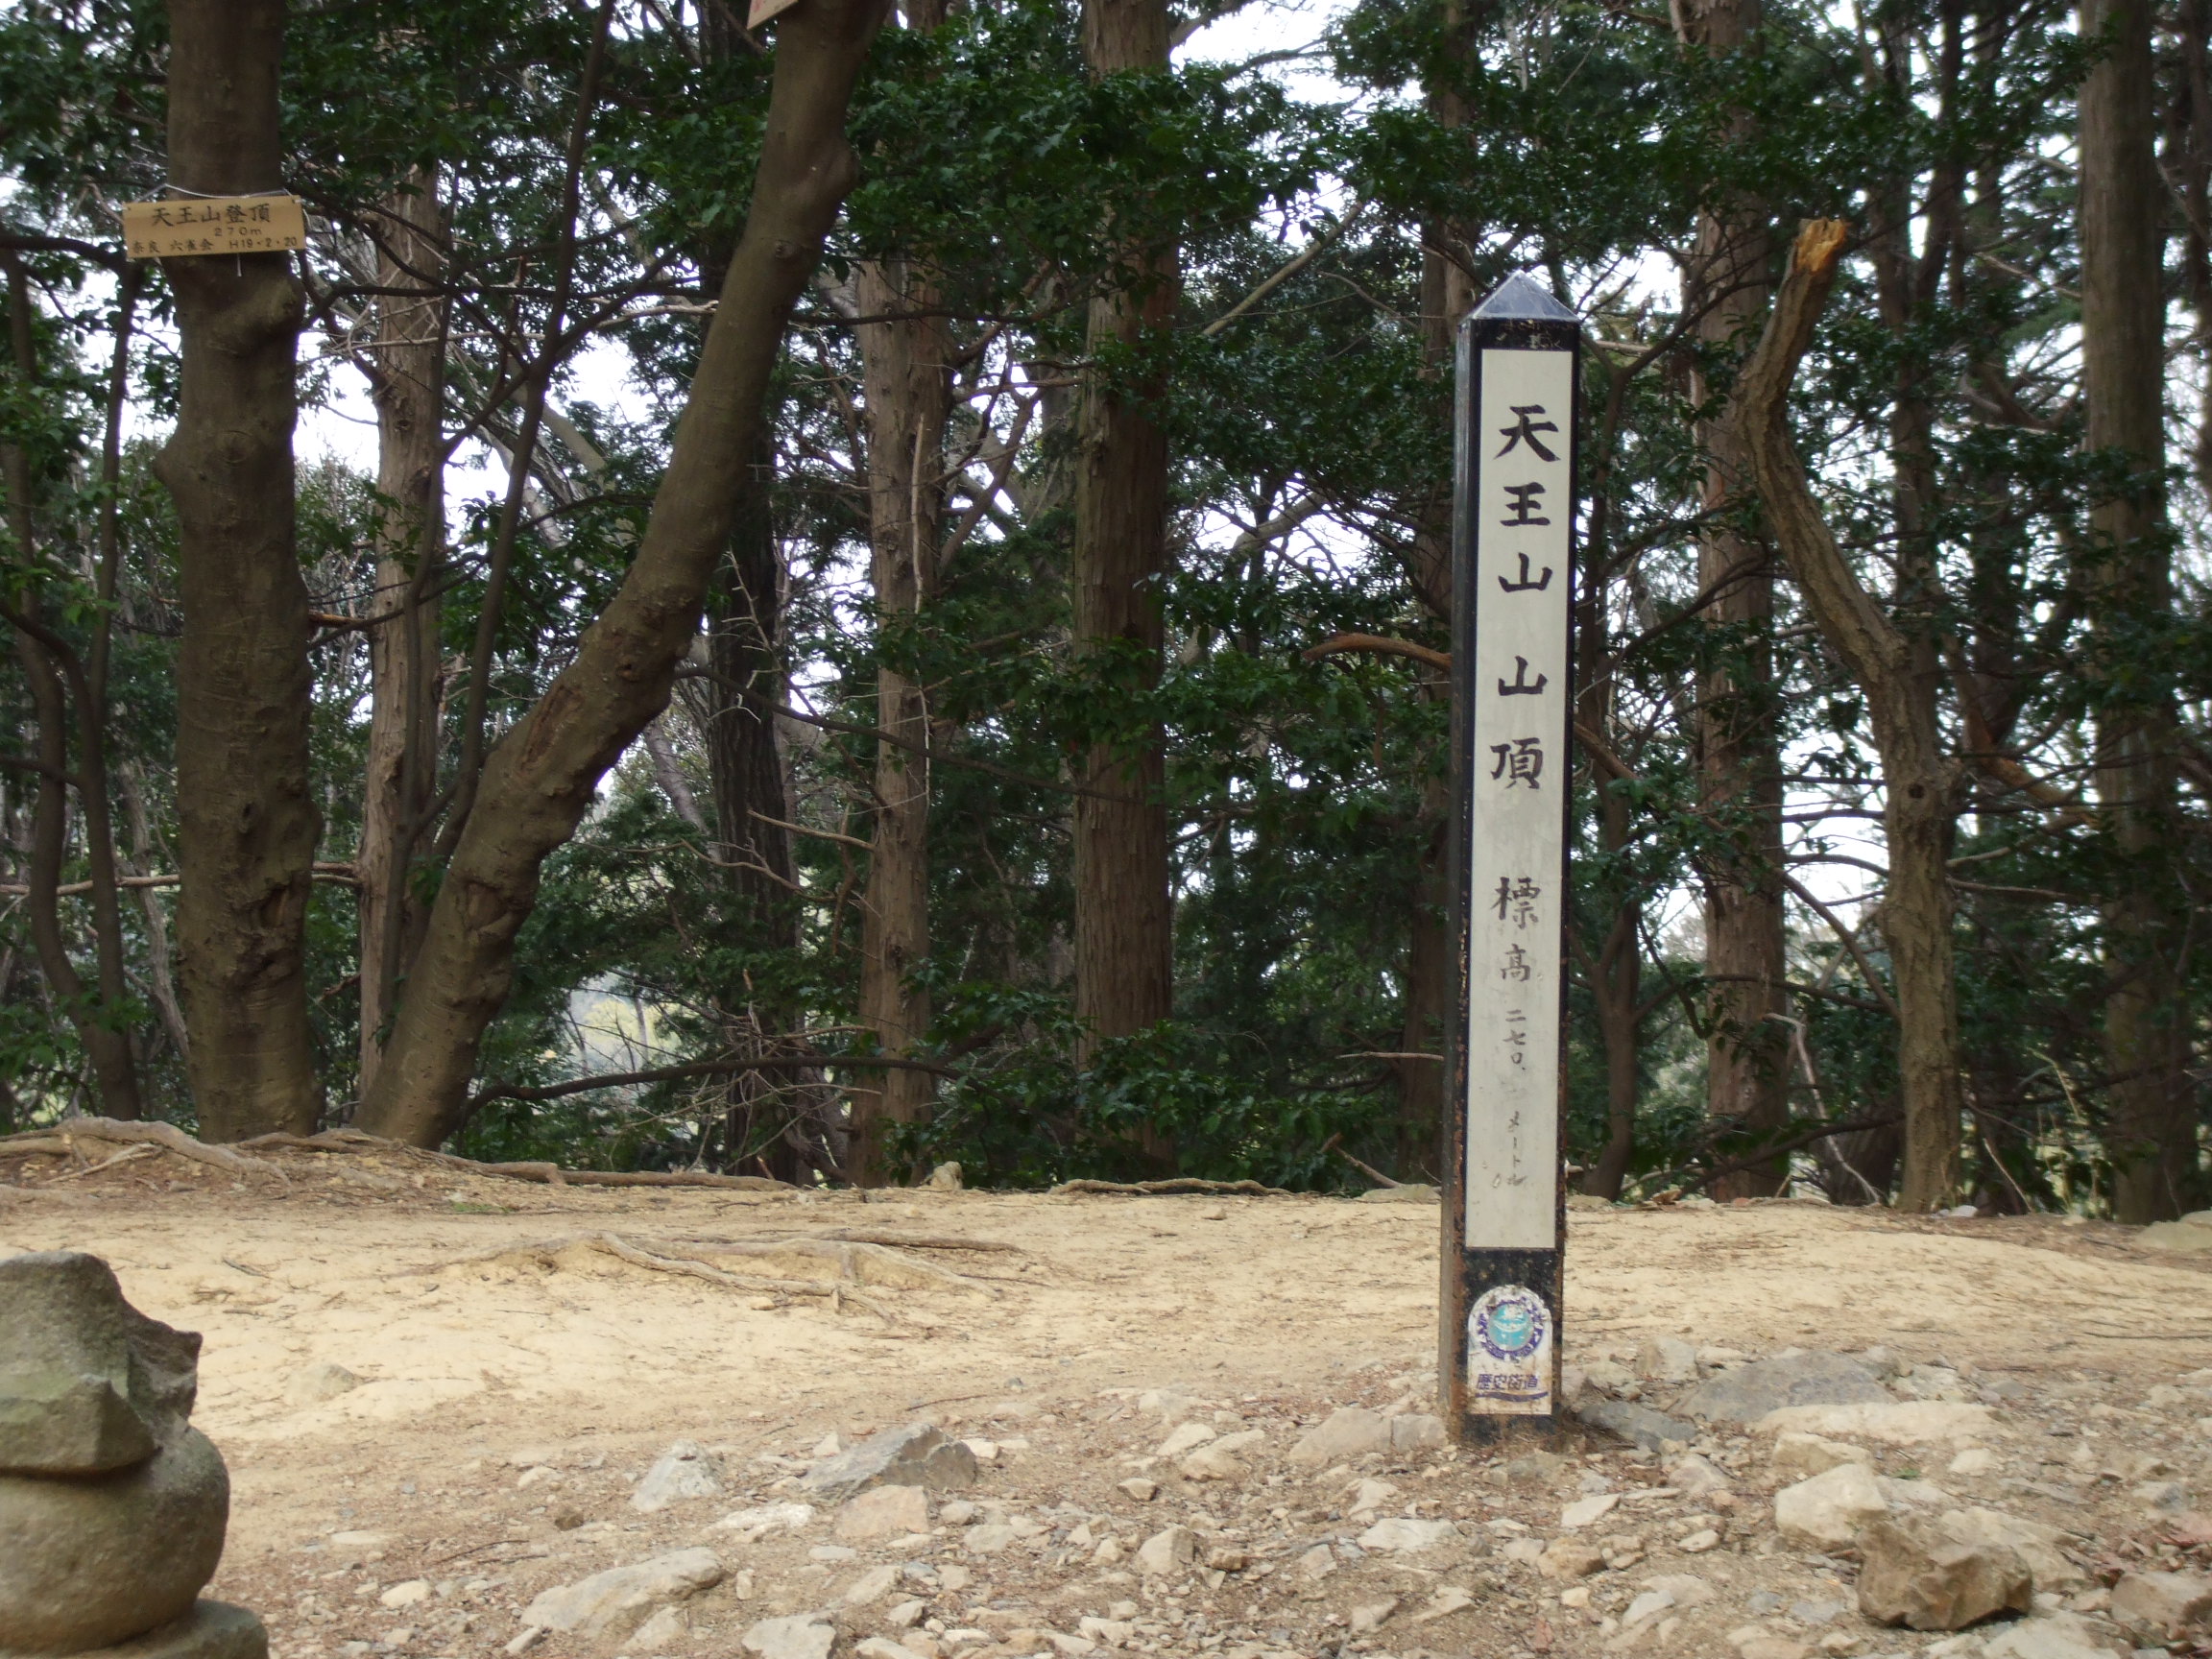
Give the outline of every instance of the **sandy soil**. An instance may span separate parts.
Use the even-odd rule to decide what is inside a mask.
[[[108,1258],[141,1310],[205,1336],[197,1421],[228,1456],[235,1487],[229,1551],[212,1592],[263,1612],[276,1657],[497,1654],[538,1590],[675,1547],[713,1548],[733,1576],[691,1604],[669,1654],[739,1654],[738,1633],[765,1616],[832,1606],[845,1639],[863,1640],[908,1592],[928,1603],[908,1644],[966,1654],[1075,1650],[1082,1616],[1134,1623],[1108,1635],[1142,1651],[1241,1654],[1592,1652],[1907,1652],[1924,1639],[1865,1626],[1850,1607],[1849,1564],[1781,1546],[1772,1530],[1764,1447],[1724,1433],[1703,1446],[1738,1483],[1717,1551],[1671,1554],[1688,1503],[1666,1491],[1648,1455],[1573,1439],[1564,1475],[1506,1484],[1496,1461],[1454,1452],[1310,1472],[1283,1461],[1301,1432],[1339,1405],[1424,1405],[1433,1382],[1436,1222],[1433,1207],[1339,1200],[909,1192],[882,1195],[546,1189],[373,1155],[287,1154],[272,1161],[289,1179],[244,1182],[161,1154],[88,1174],[45,1158],[0,1162],[0,1251],[81,1248]],[[1885,1345],[1907,1361],[1952,1367],[2008,1424],[1986,1475],[1943,1475],[1952,1448],[1879,1448],[1886,1472],[1935,1475],[1955,1497],[2067,1527],[2082,1563],[2198,1565],[2133,1488],[2158,1468],[2212,1507],[2212,1262],[2139,1249],[2127,1229],[2043,1219],[1943,1221],[1782,1203],[1572,1214],[1568,1358],[1632,1359],[1645,1337],[1667,1334],[1746,1353]],[[1023,1531],[1012,1549],[976,1553],[957,1523],[883,1551],[838,1554],[829,1523],[755,1539],[712,1525],[726,1511],[783,1500],[817,1445],[920,1417],[1003,1448],[969,1499]],[[607,1231],[660,1255],[850,1231],[936,1241],[855,1262],[850,1298],[753,1291],[641,1267],[587,1245],[520,1248]],[[1621,1560],[1576,1606],[1503,1545],[1558,1534],[1563,1503],[1601,1488],[1639,1494]],[[1424,1557],[1338,1549],[1341,1570],[1307,1584],[1288,1569],[1316,1543],[1353,1538],[1377,1513],[1458,1518],[1465,1542]],[[1187,1482],[1155,1449],[1175,1418],[1265,1431],[1250,1483]],[[1252,1567],[1142,1581],[1111,1555],[1175,1523],[1249,1553]],[[696,1440],[720,1463],[723,1493],[650,1516],[634,1511],[630,1485],[675,1438]],[[1699,1575],[1715,1597],[1664,1623],[1619,1618],[1651,1572]],[[840,1588],[875,1561],[917,1562],[882,1605],[843,1606]],[[786,1279],[838,1275],[834,1254],[783,1254],[724,1267]],[[328,1364],[361,1380],[328,1400],[307,1397]],[[1414,1623],[1447,1587],[1468,1592],[1468,1608]],[[1360,1632],[1354,1612],[1396,1599],[1400,1611]],[[553,1635],[533,1650],[559,1659],[591,1646]],[[1117,1484],[1137,1475],[1163,1481],[1145,1503]],[[1355,1515],[1361,1478],[1392,1489]]]

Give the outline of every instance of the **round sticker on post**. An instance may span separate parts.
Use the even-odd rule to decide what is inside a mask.
[[[1553,1321],[1542,1298],[1525,1286],[1502,1286],[1487,1292],[1475,1304],[1468,1320],[1468,1409],[1478,1413],[1546,1415],[1551,1407]]]

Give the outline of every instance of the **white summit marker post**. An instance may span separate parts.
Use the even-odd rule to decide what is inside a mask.
[[[1575,315],[1528,277],[1514,275],[1460,325],[1456,359],[1453,754],[1457,809],[1454,882],[1461,996],[1452,1056],[1455,1085],[1446,1114],[1440,1350],[1445,1413],[1455,1440],[1479,1444],[1555,1432],[1562,1306],[1565,938],[1571,764],[1571,631],[1579,326]]]

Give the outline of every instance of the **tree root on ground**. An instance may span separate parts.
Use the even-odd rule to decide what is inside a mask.
[[[702,1261],[655,1254],[611,1232],[594,1231],[512,1243],[421,1266],[396,1270],[392,1277],[422,1277],[520,1255],[548,1265],[565,1248],[583,1247],[599,1250],[637,1266],[695,1278],[736,1290],[824,1297],[834,1307],[849,1299],[889,1324],[898,1325],[898,1319],[886,1307],[842,1281],[779,1278],[725,1272]]]
[[[166,1122],[134,1122],[97,1117],[67,1118],[50,1128],[0,1139],[0,1156],[41,1154],[83,1157],[77,1142],[121,1145],[145,1145],[242,1177],[256,1176],[289,1186],[289,1179],[281,1169],[264,1160],[245,1156],[228,1147],[207,1145]]]
[[[1119,1183],[1087,1179],[1070,1180],[1049,1189],[1050,1194],[1090,1193],[1148,1195],[1186,1193],[1265,1196],[1297,1196],[1289,1190],[1266,1186],[1252,1180],[1226,1182],[1189,1177],[1131,1183]]]
[[[240,1143],[249,1146],[275,1146],[331,1153],[380,1151],[481,1174],[559,1186],[654,1187],[701,1187],[760,1191],[793,1190],[787,1184],[759,1176],[727,1175],[695,1170],[625,1172],[566,1169],[548,1162],[485,1163],[376,1137],[352,1128],[335,1128],[305,1137],[282,1133],[259,1136]]]
[[[871,1241],[819,1235],[782,1238],[758,1241],[690,1239],[685,1242],[706,1246],[706,1254],[736,1258],[799,1254],[836,1262],[841,1279],[856,1279],[855,1262],[862,1258],[885,1262],[930,1281],[994,1297],[1000,1294],[986,1282],[940,1266],[935,1263]]]

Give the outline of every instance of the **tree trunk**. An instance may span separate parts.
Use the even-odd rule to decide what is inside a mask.
[[[818,263],[824,240],[857,169],[842,130],[851,92],[882,12],[881,0],[803,0],[779,18],[774,79],[760,160],[743,237],[733,260],[647,525],[625,582],[544,695],[494,746],[402,995],[382,1065],[357,1121],[370,1132],[434,1146],[463,1119],[479,1043],[512,983],[515,938],[534,906],[542,860],[566,840],[590,805],[599,780],[668,700],[675,670],[698,633],[703,601],[717,563],[727,550],[762,424],[763,401],[789,311]]]
[[[1925,1213],[1954,1202],[1959,1183],[1962,1097],[1947,863],[1959,771],[1944,752],[1933,704],[1917,683],[1915,643],[1885,615],[1843,557],[1812,494],[1787,428],[1787,393],[1830,292],[1849,228],[1836,221],[1811,221],[1805,225],[1758,347],[1741,375],[1729,408],[1768,523],[1819,630],[1866,696],[1882,765],[1889,878],[1882,920],[1892,961],[1900,1025],[1899,1070],[1906,1122],[1901,1207]]]
[[[124,976],[110,818],[107,804],[103,675],[86,675],[65,639],[45,628],[35,585],[12,609],[15,641],[36,721],[37,765],[31,851],[26,877],[33,944],[55,1001],[64,1007],[94,1071],[104,1110],[119,1118],[137,1118],[142,1112],[136,1063],[123,1015],[128,989]],[[60,916],[59,890],[67,847],[71,699],[63,669],[74,669],[79,738],[76,781],[93,882],[98,988],[88,989],[75,969]],[[7,492],[10,528],[28,572],[37,567],[34,476],[26,451],[12,443],[0,445],[0,484]],[[21,268],[12,252],[6,255],[11,354],[15,375],[27,397],[38,379],[30,297]]]
[[[2087,448],[2124,456],[2133,479],[2123,491],[2094,505],[2082,577],[2100,647],[2091,672],[2104,679],[2142,647],[2131,641],[2171,614],[2172,597],[2160,469],[2163,466],[2164,304],[2161,283],[2163,190],[2154,156],[2152,13],[2146,0],[2082,0],[2080,27],[2085,38],[2109,35],[2110,49],[2090,72],[2080,96],[2080,229],[2082,267],[2081,322]],[[2095,783],[2119,863],[2113,895],[2103,907],[2108,986],[2104,1035],[2109,1092],[2108,1145],[2114,1164],[2113,1205],[2117,1219],[2138,1224],[2180,1214],[2196,1182],[2197,1152],[2187,1010],[2177,970],[2188,902],[2173,875],[2177,827],[2174,761],[2176,711],[2170,690],[2110,696],[2100,704],[2095,743]]]
[[[1093,792],[1076,798],[1073,818],[1076,1013],[1087,1024],[1088,1043],[1133,1034],[1168,1018],[1172,1007],[1172,915],[1163,730],[1147,719],[1118,740],[1094,743],[1081,757],[1079,779]],[[1107,702],[1145,698],[1158,684],[1164,632],[1156,583],[1166,570],[1168,458],[1165,433],[1142,406],[1154,386],[1116,387],[1097,370],[1086,375],[1079,420],[1073,564],[1075,648],[1117,691]],[[1146,351],[1171,317],[1176,296],[1176,259],[1172,248],[1130,249],[1130,260],[1149,280],[1095,299],[1089,313],[1089,345],[1094,355]],[[1168,19],[1165,0],[1085,0],[1083,48],[1092,72],[1165,71],[1168,61]]]
[[[1747,485],[1747,462],[1728,421],[1711,417],[1699,421],[1695,438],[1708,460],[1701,482],[1702,506],[1715,519],[1698,536],[1699,591],[1713,596],[1703,614],[1720,637],[1708,651],[1698,678],[1697,744],[1701,809],[1723,828],[1728,847],[1706,878],[1705,911],[1708,1036],[1707,1113],[1722,1151],[1780,1129],[1788,1120],[1787,1029],[1774,1016],[1787,1015],[1781,775],[1772,684],[1773,575],[1766,550],[1726,518]],[[1703,361],[1692,376],[1691,401],[1701,409],[1718,396],[1703,363],[1731,360],[1750,345],[1771,291],[1772,228],[1764,203],[1722,197],[1699,211],[1694,260],[1684,286]],[[1682,12],[1686,44],[1715,54],[1752,49],[1762,19],[1761,0],[1701,0]],[[1780,1158],[1722,1176],[1712,1188],[1717,1198],[1771,1195],[1786,1175],[1786,1160]]]
[[[910,631],[936,584],[946,431],[950,410],[950,335],[933,285],[905,260],[859,267],[856,301],[863,318],[918,312],[895,322],[864,324],[857,331],[864,367],[873,584],[878,617],[878,726],[925,750],[932,737],[925,687],[889,661],[883,640]],[[887,1053],[905,1054],[925,1036],[930,1017],[929,994],[910,979],[929,951],[928,881],[929,765],[920,751],[878,740],[873,781],[875,821],[864,901],[858,1019]],[[854,1095],[853,1173],[862,1184],[875,1185],[896,1178],[886,1151],[890,1126],[924,1120],[933,1098],[928,1073],[895,1070],[868,1079],[869,1090]]]
[[[442,408],[445,383],[445,304],[435,289],[444,262],[445,230],[435,170],[420,170],[387,201],[388,216],[378,221],[378,327],[370,371],[378,424],[378,536],[372,614],[392,618],[368,630],[372,697],[361,837],[357,858],[360,1020],[357,1097],[366,1094],[379,1063],[399,973],[419,945],[428,907],[410,890],[409,872],[436,796],[441,673],[439,574],[444,555]]]
[[[303,929],[319,823],[309,784],[308,602],[297,557],[294,511],[295,350],[303,305],[286,254],[169,260],[181,346],[179,421],[156,466],[177,505],[182,638],[177,667],[180,997],[192,1037],[188,1069],[203,1138],[223,1142],[272,1131],[312,1132],[321,1103],[307,1016]],[[169,172],[175,186],[204,194],[250,194],[282,187],[277,80],[286,20],[282,0],[171,0]]]

